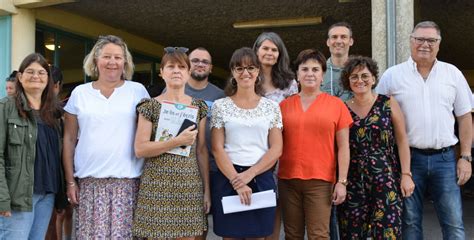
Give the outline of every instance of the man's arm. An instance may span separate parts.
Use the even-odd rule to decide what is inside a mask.
[[[460,150],[461,156],[471,156],[472,132],[472,120],[471,113],[469,112],[465,114],[457,117],[459,133],[460,146]],[[472,167],[470,162],[462,158],[460,158],[457,163],[457,167],[458,185],[462,185],[466,183],[470,178],[472,174]]]

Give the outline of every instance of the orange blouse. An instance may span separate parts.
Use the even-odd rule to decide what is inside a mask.
[[[335,157],[336,147],[336,132],[342,129],[347,128],[352,124],[353,120],[345,104],[338,98],[325,93],[321,93],[315,100],[306,111],[303,111],[300,95],[294,95],[284,100],[280,104],[283,122],[283,152],[280,161],[278,177],[282,179],[301,179],[305,180],[314,179],[319,179],[335,183],[336,161]]]

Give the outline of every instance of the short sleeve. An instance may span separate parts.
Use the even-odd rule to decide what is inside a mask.
[[[198,99],[196,101],[197,105],[199,108],[199,114],[198,119],[199,121],[207,117],[208,109],[208,107],[204,100]]]
[[[472,111],[472,101],[471,103],[472,94],[471,90],[463,74],[456,67],[456,69],[452,71],[455,71],[454,76],[456,80],[455,82],[456,86],[456,95],[454,105],[454,110],[456,117],[462,116],[463,115]]]
[[[64,111],[65,111],[71,114],[76,115],[78,114],[78,110],[76,104],[77,104],[78,92],[78,88],[77,88],[72,91],[71,95],[67,101],[66,106],[65,104]]]
[[[282,120],[282,116],[280,108],[278,104],[274,103],[275,104],[271,104],[272,108],[273,116],[270,126],[270,129],[275,128],[282,129],[283,127]]]
[[[389,96],[391,95],[390,88],[391,73],[393,68],[387,69],[380,79],[379,82],[376,87],[375,90],[378,94],[381,94]]]
[[[137,104],[136,109],[137,113],[142,115],[146,119],[151,122],[153,121],[155,114],[156,116],[156,111],[154,111],[154,103],[152,99],[148,98],[144,98]]]
[[[223,115],[224,113],[222,109],[223,100],[222,102],[220,98],[220,100],[215,101],[211,109],[211,115],[210,128],[216,128],[218,129],[224,127]]]
[[[338,99],[338,103],[340,110],[340,114],[339,119],[337,125],[337,130],[335,131],[338,131],[342,129],[350,127],[350,126],[353,122],[353,121],[352,117],[347,107],[342,101]]]

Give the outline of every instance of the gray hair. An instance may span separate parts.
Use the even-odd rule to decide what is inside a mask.
[[[132,56],[130,53],[126,44],[120,37],[112,35],[107,35],[105,36],[99,36],[99,37],[96,43],[89,54],[85,57],[83,65],[84,70],[86,75],[90,76],[91,78],[96,79],[99,77],[99,73],[97,65],[97,58],[99,57],[104,46],[110,43],[114,44],[121,47],[123,51],[124,59],[124,71],[120,79],[127,80],[131,80],[133,75],[134,70],[134,66]]]
[[[256,54],[261,45],[265,40],[269,40],[277,46],[279,52],[279,56],[276,64],[272,68],[272,82],[274,86],[280,89],[285,89],[289,86],[291,81],[295,78],[294,74],[290,68],[290,63],[289,56],[287,50],[283,41],[277,33],[271,32],[264,32],[259,35],[254,43],[253,50]]]
[[[412,35],[417,29],[422,28],[434,28],[437,32],[441,39],[441,32],[440,28],[435,22],[431,21],[424,21],[417,23],[412,32]]]
[[[348,29],[349,31],[350,36],[352,39],[353,31],[352,33],[352,28],[350,24],[346,22],[339,22],[332,24],[328,29],[328,38],[330,37],[329,34],[330,30],[331,30],[336,27],[344,27]]]

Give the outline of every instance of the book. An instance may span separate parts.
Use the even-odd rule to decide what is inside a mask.
[[[179,130],[185,120],[187,119],[193,122],[197,122],[198,107],[173,102],[169,101],[163,101],[161,105],[161,109],[156,131],[155,141],[166,141],[172,138],[177,136]],[[182,147],[177,147],[166,152],[169,153],[184,156],[189,156],[190,154],[191,146],[186,146]]]

